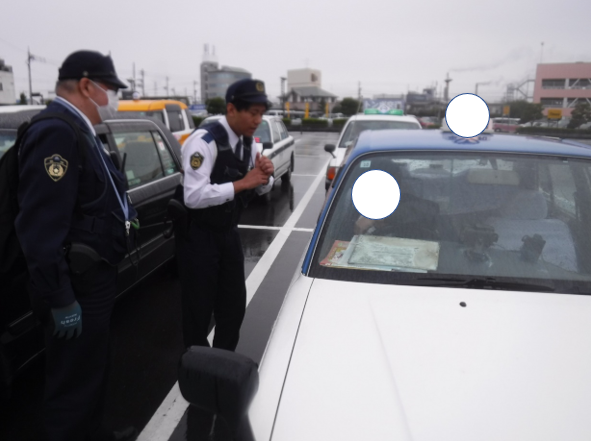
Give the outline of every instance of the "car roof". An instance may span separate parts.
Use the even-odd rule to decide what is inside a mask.
[[[186,109],[187,107],[183,102],[175,100],[120,100],[118,111],[149,111],[162,110],[166,108],[166,105],[172,104],[179,105],[182,109]]]
[[[46,106],[44,105],[9,105],[7,106],[0,106],[0,114],[20,112],[27,111],[40,111],[46,108]]]
[[[45,106],[7,106],[3,107],[0,107],[0,129],[7,129],[16,130],[22,123],[27,121],[40,112],[45,109]],[[18,109],[11,111],[6,111],[6,107],[13,108],[18,107]]]
[[[518,153],[571,156],[591,159],[591,148],[587,145],[565,140],[504,134],[486,134],[471,138],[463,138],[448,132],[437,130],[410,131],[396,130],[382,130],[380,131],[363,131],[359,137],[356,145],[349,158],[348,162],[352,161],[357,157],[366,153],[382,151],[431,151],[435,150],[442,151],[459,151],[513,153]]]

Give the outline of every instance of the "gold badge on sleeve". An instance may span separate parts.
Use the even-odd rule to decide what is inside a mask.
[[[202,155],[198,153],[194,153],[191,157],[191,159],[190,164],[192,169],[197,170],[202,164],[204,159]]]
[[[51,156],[44,159],[44,164],[47,172],[51,179],[56,182],[60,180],[66,173],[68,168],[68,161],[63,158],[58,154],[55,154]]]

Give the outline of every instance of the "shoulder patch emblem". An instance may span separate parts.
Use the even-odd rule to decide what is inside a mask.
[[[55,154],[51,156],[44,159],[44,165],[47,172],[51,179],[55,182],[59,181],[66,173],[68,168],[68,161],[63,158],[58,154]]]
[[[198,153],[194,153],[191,157],[191,159],[190,164],[192,169],[197,170],[202,164],[204,159],[202,155]]]

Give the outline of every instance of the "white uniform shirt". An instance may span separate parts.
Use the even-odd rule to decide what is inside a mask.
[[[217,157],[217,147],[215,139],[208,143],[201,138],[207,132],[201,129],[192,134],[184,143],[181,150],[184,173],[183,179],[184,193],[184,201],[186,206],[193,209],[205,208],[223,204],[235,198],[233,182],[221,184],[212,184],[210,179]],[[234,152],[239,139],[243,138],[237,136],[230,127],[224,115],[218,122],[224,126],[228,135],[228,141]],[[271,175],[268,184],[259,186],[255,190],[259,196],[271,190],[274,180]],[[195,170],[191,166],[191,156],[197,153],[203,157],[201,166]],[[254,141],[251,148],[251,157],[249,169],[254,167],[257,151]],[[244,155],[244,143],[241,150]]]

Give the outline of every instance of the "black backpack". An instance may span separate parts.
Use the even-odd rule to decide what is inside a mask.
[[[17,284],[21,286],[28,278],[27,264],[15,231],[15,221],[19,211],[17,195],[19,180],[19,165],[18,158],[20,146],[25,133],[34,123],[49,119],[58,119],[67,123],[75,131],[80,161],[80,171],[82,171],[86,156],[85,139],[79,127],[72,117],[62,113],[43,113],[33,117],[30,121],[23,123],[18,129],[15,144],[7,150],[5,154],[0,158],[0,278],[3,288],[15,289]]]

